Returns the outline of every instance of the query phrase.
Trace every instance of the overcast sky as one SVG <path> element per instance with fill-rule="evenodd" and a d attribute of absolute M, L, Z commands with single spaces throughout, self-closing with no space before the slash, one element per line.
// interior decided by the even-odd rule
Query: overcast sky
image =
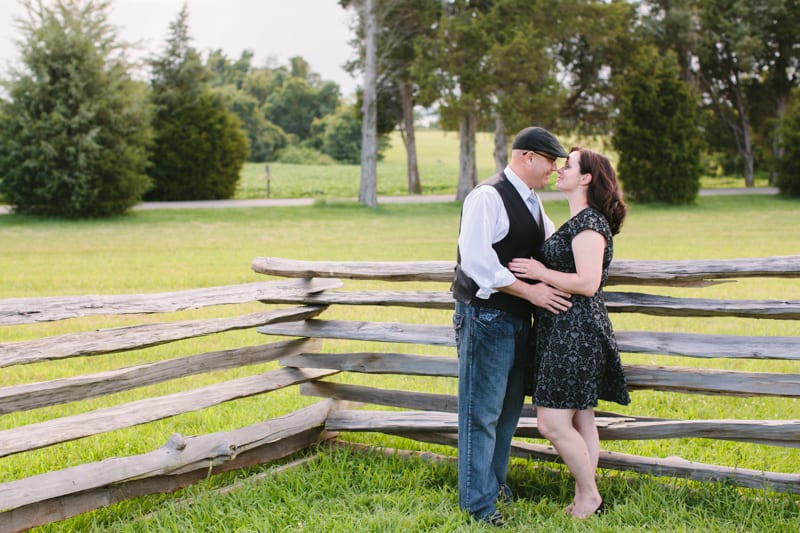
<path fill-rule="evenodd" d="M 323 80 L 338 82 L 344 96 L 352 94 L 360 83 L 343 70 L 342 65 L 352 56 L 350 22 L 353 15 L 339 6 L 337 0 L 111 0 L 110 22 L 118 27 L 120 39 L 129 42 L 142 42 L 143 49 L 130 55 L 136 59 L 163 50 L 170 22 L 174 21 L 185 1 L 188 5 L 190 34 L 195 48 L 205 55 L 211 49 L 222 49 L 230 59 L 237 59 L 243 50 L 250 49 L 255 53 L 254 66 L 263 66 L 269 58 L 274 58 L 280 66 L 288 64 L 288 58 L 299 55 L 309 63 L 312 71 L 319 73 Z M 14 40 L 19 35 L 13 23 L 14 15 L 23 15 L 24 11 L 17 0 L 0 0 L 0 72 L 5 73 L 8 63 L 18 61 L 20 54 Z"/>

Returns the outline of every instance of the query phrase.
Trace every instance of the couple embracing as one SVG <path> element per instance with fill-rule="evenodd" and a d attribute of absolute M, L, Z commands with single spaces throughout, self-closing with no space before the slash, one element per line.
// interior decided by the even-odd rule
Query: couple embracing
<path fill-rule="evenodd" d="M 564 512 L 581 519 L 604 512 L 605 506 L 594 479 L 599 457 L 599 438 L 593 414 L 599 398 L 627 405 L 630 401 L 614 335 L 602 294 L 613 252 L 612 236 L 617 234 L 627 212 L 615 173 L 607 157 L 584 148 L 572 148 L 568 154 L 554 136 L 544 128 L 530 126 L 517 134 L 512 145 L 511 160 L 504 171 L 478 185 L 464 201 L 458 243 L 458 256 L 453 292 L 456 301 L 453 319 L 459 362 L 458 410 L 458 485 L 460 506 L 477 520 L 502 527 L 504 520 L 495 503 L 512 498 L 506 480 L 511 441 L 518 422 L 526 393 L 533 396 L 539 432 L 552 443 L 575 479 L 575 496 Z M 534 190 L 543 188 L 554 171 L 558 176 L 556 185 L 569 201 L 570 219 L 556 231 Z M 559 169 L 557 160 L 566 160 Z"/>

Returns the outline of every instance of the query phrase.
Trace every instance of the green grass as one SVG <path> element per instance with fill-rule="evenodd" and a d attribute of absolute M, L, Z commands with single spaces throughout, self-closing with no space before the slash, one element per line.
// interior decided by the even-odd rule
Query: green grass
<path fill-rule="evenodd" d="M 270 198 L 312 198 L 325 199 L 358 198 L 361 168 L 357 165 L 296 165 L 276 163 L 269 163 L 271 179 L 270 184 Z M 459 139 L 457 133 L 423 129 L 416 132 L 419 173 L 424 195 L 455 194 L 458 176 Z M 378 163 L 377 177 L 378 196 L 401 196 L 407 194 L 407 178 L 405 150 L 399 132 L 391 134 L 391 145 L 383 160 Z M 267 192 L 265 179 L 266 171 L 264 163 L 247 163 L 244 167 L 235 197 L 239 199 L 264 198 Z M 480 180 L 494 173 L 493 148 L 493 136 L 488 133 L 478 133 L 477 138 L 477 172 Z M 606 139 L 593 137 L 586 138 L 569 137 L 561 139 L 565 147 L 578 144 L 590 147 L 608 154 L 612 160 L 616 162 L 616 156 Z M 701 177 L 702 188 L 744 187 L 744 178 L 737 176 L 711 177 Z M 767 186 L 767 178 L 758 177 L 755 184 L 759 187 Z"/>
<path fill-rule="evenodd" d="M 467 517 L 458 512 L 455 465 L 371 454 L 357 454 L 339 450 L 320 452 L 318 457 L 300 468 L 255 481 L 230 476 L 184 491 L 185 501 L 157 496 L 117 505 L 113 512 L 93 513 L 72 521 L 76 530 L 112 532 L 239 531 L 275 532 L 279 531 L 348 532 L 474 532 L 495 530 L 469 521 Z M 601 473 L 599 483 L 611 510 L 603 516 L 583 523 L 568 518 L 561 510 L 571 496 L 572 484 L 563 467 L 554 469 L 520 461 L 512 467 L 508 478 L 517 500 L 504 507 L 510 531 L 607 532 L 674 531 L 678 532 L 713 531 L 794 532 L 798 523 L 797 507 L 791 498 L 752 490 L 746 495 L 733 488 L 719 485 L 666 481 L 628 474 Z M 225 495 L 213 492 L 210 487 L 240 481 L 244 487 Z"/>
<path fill-rule="evenodd" d="M 347 202 L 305 207 L 138 211 L 108 220 L 66 221 L 14 215 L 0 216 L 0 298 L 157 292 L 264 280 L 248 267 L 256 255 L 311 260 L 453 260 L 460 207 L 458 203 L 381 206 L 370 210 Z M 262 467 L 216 477 L 179 493 L 139 498 L 48 527 L 44 531 L 479 531 L 458 512 L 454 465 L 325 451 L 316 461 L 221 496 L 211 490 L 269 468 Z M 713 484 L 600 471 L 600 490 L 612 503 L 613 513 L 585 524 L 568 520 L 559 512 L 567 502 L 573 483 L 564 469 L 514 460 L 510 481 L 520 499 L 507 508 L 513 531 L 609 531 L 797 531 L 800 527 L 799 498 Z M 616 259 L 709 259 L 797 254 L 800 249 L 800 204 L 795 200 L 766 196 L 702 197 L 694 206 L 634 206 L 616 242 Z M 277 416 L 314 402 L 291 389 L 157 422 L 0 459 L 0 482 L 102 458 L 148 452 L 164 444 L 173 432 L 190 435 L 229 430 Z M 266 342 L 264 336 L 244 330 L 123 353 L 0 369 L 0 386 L 63 377 L 156 360 Z M 662 457 L 674 455 L 693 461 L 786 472 L 800 472 L 800 457 L 795 449 L 697 439 L 603 442 L 604 449 Z M 734 398 L 634 391 L 631 407 L 601 406 L 619 412 L 675 418 L 797 418 L 798 400 L 777 398 Z M 155 395 L 171 393 L 277 367 L 272 363 L 183 379 L 97 399 L 1 416 L 0 430 Z M 0 328 L 0 343 L 72 332 L 149 322 L 234 315 L 265 309 L 261 304 L 247 304 L 156 315 L 80 318 L 51 323 Z M 686 319 L 612 315 L 616 328 L 800 336 L 800 322 L 734 319 Z M 658 289 L 660 293 L 715 298 L 800 299 L 800 284 L 793 280 L 749 280 L 702 289 Z M 444 311 L 353 307 L 329 309 L 323 318 L 449 324 L 450 313 Z M 797 361 L 698 360 L 624 354 L 624 362 L 800 373 Z M 455 394 L 455 380 L 346 375 L 340 381 Z M 326 351 L 383 350 L 452 356 L 452 349 L 326 340 Z M 367 443 L 454 455 L 453 449 L 373 434 L 349 434 L 345 438 Z M 345 288 L 446 289 L 446 284 L 395 284 L 346 281 Z M 566 202 L 550 202 L 547 210 L 558 224 L 567 218 Z M 191 507 L 178 503 L 188 495 L 198 499 Z"/>

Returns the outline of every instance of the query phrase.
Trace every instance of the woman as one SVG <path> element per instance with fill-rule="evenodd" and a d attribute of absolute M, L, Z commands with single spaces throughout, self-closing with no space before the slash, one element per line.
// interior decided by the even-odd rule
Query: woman
<path fill-rule="evenodd" d="M 627 405 L 630 401 L 613 331 L 602 294 L 613 252 L 612 236 L 618 233 L 627 212 L 614 170 L 606 157 L 590 150 L 576 147 L 571 149 L 565 164 L 558 172 L 556 187 L 568 197 L 571 218 L 546 241 L 542 249 L 544 264 L 533 259 L 518 258 L 511 261 L 509 269 L 520 277 L 538 280 L 572 294 L 572 307 L 563 313 L 555 314 L 536 308 L 536 363 L 533 401 L 537 407 L 538 429 L 554 446 L 575 479 L 575 497 L 565 512 L 579 519 L 605 512 L 605 506 L 596 486 L 595 475 L 599 457 L 599 439 L 594 417 L 598 398 Z"/>

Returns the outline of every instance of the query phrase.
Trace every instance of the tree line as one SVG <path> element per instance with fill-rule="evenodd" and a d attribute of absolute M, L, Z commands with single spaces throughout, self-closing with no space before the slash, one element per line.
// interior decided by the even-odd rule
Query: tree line
<path fill-rule="evenodd" d="M 376 102 L 400 101 L 405 112 L 402 124 L 409 156 L 409 192 L 419 187 L 414 168 L 413 124 L 406 113 L 413 105 L 438 105 L 443 127 L 460 132 L 459 200 L 476 184 L 475 131 L 494 131 L 496 168 L 505 166 L 509 135 L 532 123 L 556 130 L 610 135 L 620 158 L 619 173 L 627 196 L 638 201 L 691 202 L 697 194 L 700 174 L 740 174 L 749 188 L 753 187 L 757 168 L 785 193 L 800 194 L 797 160 L 797 140 L 800 32 L 800 7 L 797 0 L 340 0 L 341 5 L 357 8 L 364 59 L 374 37 L 377 62 L 373 70 L 362 60 L 366 90 L 373 83 L 377 89 Z"/>
<path fill-rule="evenodd" d="M 335 162 L 357 163 L 360 155 L 360 117 L 355 106 L 343 103 L 337 83 L 322 80 L 302 57 L 291 58 L 288 65 L 255 67 L 251 51 L 243 51 L 240 57 L 232 60 L 216 49 L 204 57 L 192 45 L 186 4 L 170 24 L 162 51 L 146 60 L 148 81 L 133 78 L 137 66 L 126 58 L 127 48 L 109 22 L 110 0 L 23 0 L 26 16 L 19 19 L 21 63 L 4 82 L 7 96 L 0 100 L 0 194 L 17 212 L 68 217 L 106 216 L 122 213 L 140 201 L 222 199 L 233 197 L 244 161 Z"/>
<path fill-rule="evenodd" d="M 506 165 L 509 136 L 527 125 L 542 125 L 555 131 L 609 135 L 619 156 L 618 170 L 627 197 L 635 201 L 690 202 L 697 196 L 700 174 L 739 173 L 750 187 L 758 170 L 785 193 L 799 195 L 800 107 L 797 103 L 800 0 L 368 0 L 340 0 L 340 5 L 357 13 L 352 42 L 356 55 L 347 68 L 364 79 L 355 102 L 343 101 L 336 83 L 322 80 L 300 56 L 283 66 L 254 67 L 250 50 L 233 59 L 215 49 L 204 58 L 192 47 L 186 5 L 170 25 L 163 51 L 148 60 L 149 81 L 135 80 L 132 65 L 108 20 L 110 0 L 22 0 L 28 16 L 20 20 L 22 65 L 4 83 L 7 95 L 0 100 L 0 193 L 17 211 L 60 216 L 103 216 L 120 213 L 144 199 L 159 200 L 232 198 L 244 161 L 361 162 L 360 202 L 376 205 L 377 161 L 391 131 L 400 129 L 407 152 L 408 194 L 421 194 L 423 184 L 416 165 L 414 108 L 436 106 L 442 128 L 460 132 L 458 200 L 477 184 L 475 141 L 477 131 L 494 131 L 496 168 Z"/>

